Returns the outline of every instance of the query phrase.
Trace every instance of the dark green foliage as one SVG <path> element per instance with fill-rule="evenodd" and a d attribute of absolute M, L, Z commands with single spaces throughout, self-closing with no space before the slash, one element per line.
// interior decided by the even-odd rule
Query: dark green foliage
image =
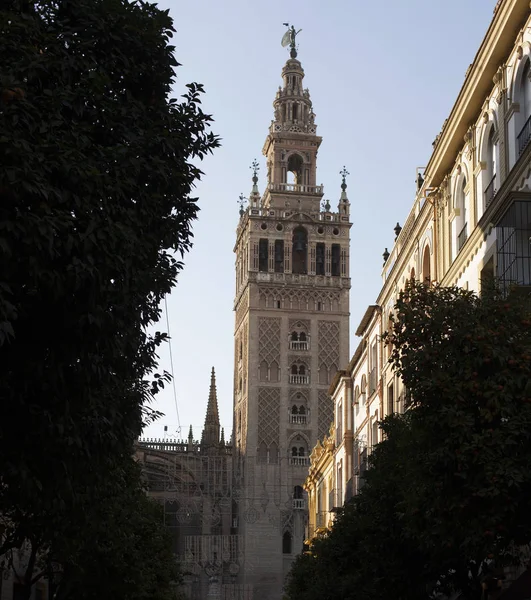
<path fill-rule="evenodd" d="M 372 452 L 364 487 L 340 515 L 330 533 L 296 561 L 287 587 L 290 600 L 321 598 L 371 600 L 428 599 L 433 592 L 461 591 L 462 598 L 479 600 L 483 595 L 482 582 L 509 564 L 519 563 L 521 546 L 531 542 L 530 500 L 531 494 L 531 309 L 529 299 L 514 295 L 506 299 L 493 293 L 480 297 L 458 288 L 432 288 L 412 283 L 400 297 L 396 305 L 393 330 L 384 336 L 392 343 L 391 362 L 407 387 L 409 408 L 405 415 L 388 417 L 381 425 L 385 436 Z"/>
<path fill-rule="evenodd" d="M 95 502 L 95 492 L 110 484 L 109 475 L 125 467 L 146 415 L 146 405 L 168 377 L 151 376 L 156 365 L 156 347 L 165 339 L 163 334 L 148 335 L 145 328 L 158 320 L 160 300 L 174 287 L 182 262 L 177 258 L 191 247 L 190 227 L 199 210 L 190 193 L 201 173 L 195 164 L 219 142 L 208 130 L 211 119 L 200 110 L 201 85 L 190 84 L 182 102 L 168 98 L 177 66 L 169 40 L 174 28 L 169 14 L 144 1 L 111 0 L 5 0 L 0 10 L 0 315 L 0 510 L 6 525 L 0 555 L 27 540 L 44 548 L 67 520 Z"/>

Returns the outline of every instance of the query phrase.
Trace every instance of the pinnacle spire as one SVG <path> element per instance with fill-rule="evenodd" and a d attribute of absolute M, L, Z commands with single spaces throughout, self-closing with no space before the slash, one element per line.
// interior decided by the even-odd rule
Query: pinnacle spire
<path fill-rule="evenodd" d="M 201 443 L 204 449 L 218 445 L 220 437 L 220 427 L 218 406 L 217 397 L 215 371 L 214 367 L 212 367 L 210 388 L 204 427 L 202 434 Z"/>

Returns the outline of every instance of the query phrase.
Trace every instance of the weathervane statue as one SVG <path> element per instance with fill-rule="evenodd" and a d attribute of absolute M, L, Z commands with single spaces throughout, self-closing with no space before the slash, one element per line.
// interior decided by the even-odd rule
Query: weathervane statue
<path fill-rule="evenodd" d="M 297 57 L 296 41 L 296 37 L 303 29 L 296 31 L 293 25 L 290 27 L 289 23 L 282 23 L 288 27 L 288 31 L 286 31 L 282 39 L 281 43 L 283 47 L 290 46 L 290 55 L 292 59 Z"/>

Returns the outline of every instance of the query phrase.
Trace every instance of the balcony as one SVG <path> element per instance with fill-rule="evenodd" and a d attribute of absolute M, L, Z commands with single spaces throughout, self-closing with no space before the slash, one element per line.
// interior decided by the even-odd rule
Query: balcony
<path fill-rule="evenodd" d="M 527 120 L 518 136 L 517 135 L 518 150 L 519 156 L 524 150 L 528 144 L 531 139 L 531 115 Z"/>
<path fill-rule="evenodd" d="M 464 226 L 458 235 L 457 242 L 457 249 L 458 253 L 461 250 L 465 243 L 468 237 L 467 227 L 467 223 L 466 222 Z"/>
<path fill-rule="evenodd" d="M 309 350 L 309 342 L 307 341 L 296 341 L 290 340 L 289 344 L 289 348 L 290 350 L 301 351 Z"/>
<path fill-rule="evenodd" d="M 290 374 L 289 377 L 289 383 L 298 385 L 302 384 L 307 385 L 310 383 L 310 376 L 308 375 Z"/>
<path fill-rule="evenodd" d="M 268 185 L 270 191 L 279 192 L 296 192 L 300 193 L 321 194 L 323 193 L 323 186 L 316 186 L 295 184 L 285 183 L 272 183 Z"/>
<path fill-rule="evenodd" d="M 307 424 L 307 415 L 305 414 L 290 414 L 290 423 L 293 424 L 303 425 Z"/>
<path fill-rule="evenodd" d="M 309 457 L 291 456 L 289 458 L 289 462 L 290 466 L 308 466 L 309 464 Z"/>
<path fill-rule="evenodd" d="M 292 506 L 294 510 L 305 510 L 306 506 L 305 501 L 304 499 L 293 499 L 292 502 Z"/>
<path fill-rule="evenodd" d="M 319 529 L 326 528 L 329 520 L 329 516 L 328 512 L 324 511 L 321 511 L 316 513 L 316 528 Z"/>
<path fill-rule="evenodd" d="M 490 182 L 486 188 L 484 192 L 485 209 L 489 206 L 493 199 L 497 191 L 495 188 L 496 178 L 496 174 L 494 174 Z"/>
<path fill-rule="evenodd" d="M 333 512 L 343 505 L 340 498 L 341 494 L 335 488 L 329 492 L 328 497 L 328 506 L 329 512 Z"/>

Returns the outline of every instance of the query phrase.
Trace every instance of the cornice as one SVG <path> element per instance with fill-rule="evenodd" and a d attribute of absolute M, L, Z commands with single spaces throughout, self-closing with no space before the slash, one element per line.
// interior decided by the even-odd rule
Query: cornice
<path fill-rule="evenodd" d="M 455 158 L 463 144 L 463 138 L 470 124 L 476 121 L 481 110 L 485 98 L 493 88 L 493 79 L 499 67 L 513 48 L 515 40 L 529 15 L 529 0 L 503 0 L 499 6 L 474 59 L 467 72 L 463 86 L 439 136 L 425 171 L 426 177 L 431 186 L 438 187 L 446 173 L 452 168 Z"/>

